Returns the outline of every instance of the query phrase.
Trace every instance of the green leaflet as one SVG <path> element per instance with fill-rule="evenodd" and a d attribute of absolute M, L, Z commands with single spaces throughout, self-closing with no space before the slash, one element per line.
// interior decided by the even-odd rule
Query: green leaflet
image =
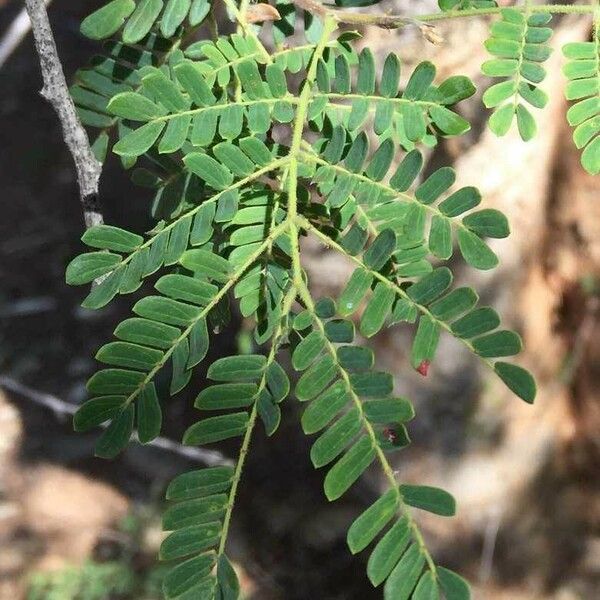
<path fill-rule="evenodd" d="M 469 600 L 471 597 L 468 585 L 464 579 L 455 573 L 443 567 L 438 567 L 437 571 L 440 585 L 448 600 Z"/>
<path fill-rule="evenodd" d="M 179 335 L 179 331 L 177 328 L 158 322 L 145 319 L 135 318 L 130 318 L 120 323 L 115 330 L 115 336 L 120 339 L 148 346 L 165 349 L 171 346 L 175 342 Z"/>
<path fill-rule="evenodd" d="M 220 281 L 227 281 L 231 268 L 229 262 L 224 258 L 206 250 L 200 250 L 194 249 L 184 252 L 179 261 L 184 267 L 195 273 Z"/>
<path fill-rule="evenodd" d="M 360 323 L 360 332 L 366 337 L 370 337 L 374 335 L 383 327 L 385 320 L 392 308 L 393 302 L 395 298 L 395 293 L 382 283 L 377 283 L 370 300 L 362 315 Z"/>
<path fill-rule="evenodd" d="M 365 348 L 353 346 L 342 346 L 337 349 L 337 358 L 340 365 L 349 372 L 354 371 L 364 371 L 372 368 L 374 363 L 374 356 L 373 351 L 368 348 Z"/>
<path fill-rule="evenodd" d="M 429 511 L 442 516 L 453 516 L 456 510 L 454 498 L 442 489 L 427 486 L 401 485 L 400 492 L 404 501 L 409 505 Z"/>
<path fill-rule="evenodd" d="M 419 368 L 423 363 L 428 364 L 434 359 L 435 354 L 439 340 L 440 328 L 437 322 L 425 315 L 420 318 L 416 334 L 413 343 L 411 355 L 411 363 L 414 368 Z"/>
<path fill-rule="evenodd" d="M 385 600 L 408 600 L 419 578 L 421 572 L 425 563 L 425 558 L 421 553 L 417 544 L 412 544 L 405 553 L 394 568 L 386 582 L 384 589 L 384 596 Z"/>
<path fill-rule="evenodd" d="M 161 360 L 163 356 L 162 351 L 124 342 L 112 342 L 102 347 L 96 355 L 96 359 L 106 364 L 129 368 L 143 371 L 148 370 L 155 364 Z"/>
<path fill-rule="evenodd" d="M 180 529 L 170 534 L 162 543 L 159 552 L 159 558 L 162 560 L 170 560 L 187 556 L 206 550 L 213 546 L 221 532 L 221 527 L 219 522 L 191 526 Z"/>
<path fill-rule="evenodd" d="M 279 427 L 281 419 L 281 410 L 269 392 L 265 389 L 263 389 L 258 398 L 257 405 L 257 412 L 263 422 L 267 436 L 272 436 Z"/>
<path fill-rule="evenodd" d="M 374 278 L 367 272 L 361 269 L 357 269 L 353 273 L 341 294 L 339 303 L 340 307 L 340 313 L 345 316 L 352 314 L 357 310 L 364 296 L 370 287 Z"/>
<path fill-rule="evenodd" d="M 239 598 L 240 590 L 240 585 L 236 573 L 227 556 L 223 555 L 219 558 L 217 569 L 217 580 L 222 600 L 234 600 Z"/>
<path fill-rule="evenodd" d="M 266 382 L 269 390 L 275 402 L 281 402 L 287 397 L 290 391 L 290 384 L 289 379 L 286 373 L 279 363 L 273 362 L 268 365 L 266 372 Z"/>
<path fill-rule="evenodd" d="M 132 44 L 140 41 L 150 30 L 163 7 L 163 0 L 140 0 L 135 10 L 126 25 L 123 31 L 123 42 Z"/>
<path fill-rule="evenodd" d="M 461 253 L 467 262 L 471 265 L 482 270 L 487 270 L 495 267 L 498 263 L 498 259 L 492 250 L 473 232 L 466 230 L 458 230 L 458 242 Z"/>
<path fill-rule="evenodd" d="M 133 311 L 140 316 L 147 319 L 157 321 L 171 325 L 182 326 L 188 326 L 200 316 L 202 311 L 198 308 L 185 303 L 158 296 L 149 296 L 144 298 L 134 305 Z"/>
<path fill-rule="evenodd" d="M 348 532 L 347 540 L 351 551 L 355 553 L 359 552 L 369 545 L 381 530 L 391 519 L 394 515 L 399 504 L 399 497 L 396 490 L 390 490 L 378 500 L 353 522 Z"/>
<path fill-rule="evenodd" d="M 304 432 L 308 434 L 314 433 L 320 430 L 330 423 L 339 411 L 350 401 L 350 397 L 347 392 L 342 382 L 338 382 L 330 388 L 311 403 L 304 411 L 301 422 Z M 317 461 L 320 463 L 322 459 Z"/>
<path fill-rule="evenodd" d="M 218 291 L 217 287 L 199 279 L 177 274 L 169 274 L 163 276 L 155 285 L 156 289 L 165 295 L 176 300 L 180 300 L 204 306 L 210 303 Z"/>
<path fill-rule="evenodd" d="M 375 458 L 375 451 L 370 440 L 366 437 L 363 437 L 351 447 L 331 469 L 326 475 L 324 485 L 325 494 L 329 500 L 335 500 L 345 493 L 348 489 L 362 474 Z"/>
<path fill-rule="evenodd" d="M 403 398 L 386 398 L 388 399 L 372 400 L 366 401 L 363 406 L 367 419 L 372 423 L 391 423 L 408 421 L 414 417 L 414 410 L 409 401 Z"/>
<path fill-rule="evenodd" d="M 116 116 L 127 119 L 145 122 L 152 120 L 165 114 L 165 110 L 147 97 L 135 92 L 124 92 L 114 96 L 107 105 L 107 110 Z"/>
<path fill-rule="evenodd" d="M 369 558 L 367 568 L 367 573 L 372 585 L 377 586 L 387 579 L 396 564 L 399 560 L 407 546 L 411 537 L 408 524 L 405 518 L 401 518 L 391 527 L 378 543 Z"/>
<path fill-rule="evenodd" d="M 298 381 L 295 391 L 297 398 L 301 401 L 307 401 L 313 398 L 323 391 L 335 376 L 336 370 L 335 360 L 330 356 L 317 361 L 307 370 L 304 373 Z"/>
<path fill-rule="evenodd" d="M 107 252 L 93 252 L 78 256 L 69 263 L 66 270 L 66 282 L 70 285 L 79 285 L 90 282 L 112 271 L 121 261 L 121 256 Z"/>
<path fill-rule="evenodd" d="M 514 393 L 530 404 L 534 401 L 536 393 L 536 385 L 534 380 L 530 373 L 519 366 L 499 361 L 495 363 L 494 368 L 498 375 Z"/>
<path fill-rule="evenodd" d="M 303 370 L 310 366 L 323 349 L 326 342 L 320 332 L 316 331 L 312 331 L 308 336 L 301 341 L 295 349 L 292 356 L 292 363 L 295 369 L 299 370 Z"/>
<path fill-rule="evenodd" d="M 185 163 L 191 171 L 202 179 L 209 185 L 217 190 L 223 190 L 230 186 L 233 181 L 233 175 L 229 170 L 214 159 L 205 154 L 194 153 L 186 156 Z"/>
<path fill-rule="evenodd" d="M 215 557 L 214 553 L 206 553 L 190 559 L 180 564 L 171 570 L 165 577 L 163 581 L 163 593 L 167 599 L 176 598 L 187 592 L 193 591 L 197 598 L 204 598 L 205 596 L 200 595 L 208 586 L 212 592 L 214 585 L 213 580 L 207 578 L 215 562 Z"/>
<path fill-rule="evenodd" d="M 209 378 L 218 381 L 249 381 L 256 380 L 262 373 L 266 365 L 266 358 L 261 355 L 247 355 L 245 356 L 235 356 L 219 359 L 211 365 L 207 374 Z"/>
<path fill-rule="evenodd" d="M 172 504 L 167 508 L 163 514 L 163 529 L 172 531 L 192 525 L 218 521 L 224 514 L 227 502 L 227 494 L 220 493 L 204 497 L 180 502 Z"/>
<path fill-rule="evenodd" d="M 368 268 L 374 270 L 379 270 L 390 257 L 396 246 L 396 236 L 392 230 L 386 229 L 376 238 L 365 253 L 363 259 Z"/>
<path fill-rule="evenodd" d="M 226 490 L 229 486 L 233 475 L 233 469 L 229 467 L 214 467 L 189 472 L 178 476 L 169 484 L 166 494 L 166 498 L 170 500 L 181 500 L 205 496 Z"/>
<path fill-rule="evenodd" d="M 113 151 L 118 154 L 125 157 L 134 157 L 142 155 L 150 149 L 156 141 L 166 126 L 166 122 L 157 121 L 159 122 L 150 122 L 140 128 L 133 131 L 124 137 L 114 146 Z"/>
<path fill-rule="evenodd" d="M 414 600 L 437 600 L 439 597 L 439 591 L 437 582 L 435 577 L 431 571 L 428 571 L 421 576 L 414 591 L 412 596 Z"/>
<path fill-rule="evenodd" d="M 360 430 L 361 425 L 358 411 L 353 409 L 340 418 L 336 423 L 317 439 L 311 450 L 311 459 L 314 466 L 318 468 L 327 464 L 336 458 L 344 449 L 349 444 L 352 439 Z"/>
<path fill-rule="evenodd" d="M 97 248 L 129 253 L 134 251 L 143 242 L 143 238 L 138 235 L 119 228 L 107 225 L 100 225 L 87 230 L 82 236 L 82 240 L 86 245 Z"/>
<path fill-rule="evenodd" d="M 118 30 L 135 9 L 136 6 L 134 0 L 113 0 L 90 15 L 81 23 L 81 33 L 87 37 L 94 39 L 102 39 L 110 36 Z"/>
<path fill-rule="evenodd" d="M 122 406 L 125 398 L 119 394 L 114 396 L 101 396 L 87 402 L 75 413 L 73 420 L 73 424 L 75 431 L 86 431 L 97 426 L 114 417 Z"/>
<path fill-rule="evenodd" d="M 245 432 L 248 422 L 248 415 L 244 412 L 240 412 L 231 414 L 208 418 L 189 427 L 182 438 L 185 445 L 202 445 L 221 441 L 233 437 L 241 436 Z"/>
<path fill-rule="evenodd" d="M 258 391 L 258 387 L 252 383 L 228 383 L 211 386 L 205 389 L 200 393 L 196 399 L 194 407 L 204 410 L 219 410 L 245 407 L 250 405 Z"/>
<path fill-rule="evenodd" d="M 430 310 L 433 316 L 440 320 L 447 321 L 451 320 L 457 317 L 471 309 L 475 306 L 478 300 L 478 296 L 474 290 L 467 287 L 453 289 L 454 290 L 432 303 Z"/>
<path fill-rule="evenodd" d="M 100 437 L 97 443 L 95 452 L 96 456 L 103 458 L 114 458 L 128 443 L 133 430 L 134 420 L 134 409 L 133 405 L 128 405 L 122 409 L 114 416 L 110 425 Z"/>
<path fill-rule="evenodd" d="M 464 338 L 469 338 L 486 333 L 496 328 L 500 323 L 500 319 L 497 313 L 492 308 L 486 307 L 481 307 L 471 311 L 453 323 L 452 328 L 453 333 L 459 337 Z"/>
<path fill-rule="evenodd" d="M 170 37 L 174 34 L 176 30 L 183 22 L 188 14 L 191 6 L 191 0 L 168 0 L 164 9 L 162 16 L 160 29 L 163 36 Z"/>
<path fill-rule="evenodd" d="M 522 348 L 522 343 L 520 338 L 515 332 L 509 331 L 496 331 L 496 332 L 477 338 L 473 342 L 473 346 L 478 355 L 486 357 L 511 356 L 520 352 Z"/>
<path fill-rule="evenodd" d="M 408 289 L 407 293 L 411 300 L 419 304 L 429 304 L 447 290 L 452 281 L 452 273 L 447 267 L 441 267 L 427 275 Z"/>
<path fill-rule="evenodd" d="M 160 434 L 162 422 L 162 414 L 157 394 L 153 383 L 145 386 L 140 395 L 137 405 L 137 430 L 140 443 L 148 443 L 154 439 Z"/>

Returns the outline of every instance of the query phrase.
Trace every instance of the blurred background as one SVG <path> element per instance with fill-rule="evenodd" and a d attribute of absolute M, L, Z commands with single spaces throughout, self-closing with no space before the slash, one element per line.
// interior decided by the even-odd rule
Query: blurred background
<path fill-rule="evenodd" d="M 588 19 L 553 18 L 555 50 L 544 87 L 552 99 L 545 110 L 536 112 L 540 134 L 526 145 L 514 131 L 500 140 L 487 131 L 480 95 L 489 83 L 479 72 L 489 25 L 485 19 L 460 19 L 436 29 L 445 41 L 435 47 L 414 31 L 365 30 L 362 42 L 381 57 L 393 50 L 402 55 L 404 75 L 421 59 L 434 60 L 442 77 L 465 73 L 478 83 L 479 94 L 461 106 L 474 127 L 465 137 L 444 142 L 428 154 L 428 169 L 451 164 L 458 170 L 458 185 L 479 185 L 486 205 L 506 212 L 514 234 L 493 244 L 502 265 L 491 274 L 464 269 L 459 260 L 454 266 L 460 283 L 467 281 L 523 335 L 526 348 L 519 362 L 534 371 L 540 388 L 535 406 L 523 405 L 455 342 L 445 337 L 426 380 L 407 367 L 409 331 L 397 326 L 371 341 L 382 367 L 397 374 L 397 390 L 414 400 L 418 416 L 409 428 L 414 444 L 399 454 L 396 466 L 401 480 L 443 486 L 456 496 L 459 508 L 456 519 L 417 515 L 437 560 L 469 577 L 479 600 L 593 600 L 600 596 L 600 184 L 581 169 L 566 121 L 559 47 L 565 42 L 589 39 Z M 96 368 L 93 356 L 139 296 L 124 296 L 97 313 L 79 308 L 86 290 L 64 285 L 64 267 L 82 248 L 79 238 L 84 228 L 73 168 L 52 109 L 38 94 L 42 78 L 29 34 L 0 66 L 0 258 L 0 600 L 21 598 L 61 600 L 158 599 L 162 569 L 154 558 L 161 539 L 160 516 L 166 483 L 175 475 L 200 463 L 176 452 L 134 445 L 113 463 L 93 458 L 94 434 L 74 434 L 64 403 L 78 404 L 85 399 L 85 382 Z M 248 600 L 363 600 L 381 598 L 363 575 L 368 552 L 352 558 L 344 541 L 351 520 L 375 498 L 381 482 L 375 470 L 339 502 L 327 504 L 322 492 L 322 474 L 313 470 L 308 457 L 310 442 L 299 428 L 300 407 L 293 399 L 286 401 L 282 426 L 269 442 L 259 430 L 243 479 L 229 546 Z M 149 227 L 149 195 L 135 186 L 112 158 L 105 166 L 100 185 L 105 222 L 141 232 Z M 99 48 L 78 34 L 80 19 L 103 4 L 103 0 L 53 0 L 48 10 L 68 80 Z M 336 295 L 350 273 L 350 267 L 318 245 L 305 244 L 306 264 L 318 293 Z M 201 367 L 187 393 L 166 401 L 165 436 L 176 441 L 195 418 L 190 399 L 204 386 Z M 237 318 L 229 331 L 214 338 L 208 360 L 237 351 L 244 338 L 244 323 Z M 415 14 L 437 10 L 434 0 L 396 0 L 379 5 L 381 9 Z M 21 1 L 0 0 L 0 41 L 22 8 Z M 234 445 L 221 448 L 226 455 L 235 456 Z"/>

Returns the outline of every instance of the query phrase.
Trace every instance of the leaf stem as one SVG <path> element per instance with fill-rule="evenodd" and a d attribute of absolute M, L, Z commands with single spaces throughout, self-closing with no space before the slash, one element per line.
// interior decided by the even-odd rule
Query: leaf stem
<path fill-rule="evenodd" d="M 313 53 L 307 74 L 298 101 L 296 115 L 293 123 L 292 134 L 292 140 L 288 156 L 289 162 L 287 177 L 288 212 L 286 221 L 289 225 L 292 254 L 293 279 L 296 287 L 303 283 L 300 259 L 298 232 L 295 221 L 298 213 L 297 203 L 298 156 L 302 142 L 302 136 L 308 111 L 308 106 L 311 99 L 311 93 L 317 70 L 318 62 L 322 56 L 331 34 L 337 27 L 337 23 L 331 18 L 326 18 L 323 27 L 323 31 Z"/>
<path fill-rule="evenodd" d="M 252 410 L 249 417 L 248 426 L 245 433 L 240 450 L 239 457 L 235 468 L 222 528 L 221 538 L 217 554 L 217 559 L 224 553 L 231 521 L 235 499 L 242 472 L 248 452 L 253 431 L 255 426 L 258 413 L 258 398 L 261 392 L 266 387 L 266 370 L 270 364 L 274 361 L 281 341 L 287 330 L 287 317 L 292 304 L 297 294 L 296 288 L 292 286 L 285 296 L 282 308 L 282 316 L 278 326 L 273 335 L 271 347 L 267 360 L 266 367 L 260 382 L 257 394 L 257 401 L 254 402 Z"/>
<path fill-rule="evenodd" d="M 529 10 L 533 13 L 577 14 L 590 14 L 594 12 L 594 6 L 585 4 L 583 5 L 559 4 L 545 4 L 527 7 L 528 6 L 511 6 L 510 8 L 517 11 L 524 12 Z M 500 14 L 504 7 L 492 7 L 490 8 L 472 9 L 448 11 L 417 16 L 415 18 L 422 22 L 427 22 L 466 17 L 473 17 Z"/>
<path fill-rule="evenodd" d="M 234 102 L 219 103 L 211 105 L 174 113 L 154 118 L 149 120 L 148 123 L 167 121 L 184 116 L 196 115 L 206 111 L 219 110 L 223 110 L 233 105 L 243 107 L 261 104 L 274 104 L 278 102 L 288 102 L 296 105 L 299 101 L 290 94 L 287 95 L 280 98 L 263 98 L 252 100 L 237 100 Z"/>
<path fill-rule="evenodd" d="M 456 10 L 411 16 L 401 15 L 393 15 L 366 13 L 366 14 L 327 8 L 315 2 L 324 9 L 325 14 L 332 16 L 337 22 L 355 25 L 373 25 L 389 29 L 401 28 L 408 25 L 418 25 L 459 18 L 496 15 L 501 13 L 503 7 L 477 8 L 461 10 Z M 545 4 L 531 7 L 531 13 L 585 14 L 593 14 L 595 9 L 592 5 L 575 5 Z M 511 6 L 511 9 L 523 12 L 527 10 L 527 6 Z M 295 0 L 296 4 L 304 3 L 308 0 Z"/>
<path fill-rule="evenodd" d="M 226 6 L 228 10 L 233 16 L 238 24 L 247 36 L 252 38 L 254 40 L 261 52 L 263 57 L 268 63 L 272 63 L 272 58 L 267 50 L 252 27 L 247 21 L 245 17 L 245 12 L 249 3 L 249 0 L 242 0 L 239 9 L 233 0 L 223 0 L 223 2 Z"/>
<path fill-rule="evenodd" d="M 363 95 L 355 93 L 350 93 L 346 94 L 342 93 L 330 93 L 318 93 L 314 94 L 313 99 L 323 97 L 334 100 L 342 100 L 346 99 L 351 100 L 366 100 L 377 103 L 378 102 L 384 103 L 389 102 L 395 104 L 412 104 L 417 106 L 430 107 L 435 106 L 439 108 L 440 104 L 432 101 L 418 100 L 414 100 L 405 98 L 377 96 L 373 95 Z M 347 107 L 350 109 L 352 105 L 342 105 Z"/>
<path fill-rule="evenodd" d="M 316 313 L 314 302 L 306 284 L 302 283 L 299 289 L 299 295 L 306 307 L 312 314 L 315 322 L 324 340 L 327 350 L 335 362 L 346 389 L 359 413 L 363 428 L 370 439 L 378 460 L 386 478 L 391 487 L 395 491 L 398 501 L 399 510 L 407 520 L 409 525 L 432 574 L 436 577 L 436 567 L 432 557 L 427 548 L 421 533 L 412 516 L 410 509 L 405 503 L 393 470 L 386 456 L 379 444 L 373 427 L 366 417 L 361 400 L 352 387 L 348 373 L 337 361 L 337 354 L 335 346 L 327 337 L 323 323 Z"/>

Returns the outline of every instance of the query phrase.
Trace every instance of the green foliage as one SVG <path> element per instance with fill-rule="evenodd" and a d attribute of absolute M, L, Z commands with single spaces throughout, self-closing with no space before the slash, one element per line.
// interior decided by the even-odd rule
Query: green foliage
<path fill-rule="evenodd" d="M 173 36 L 179 27 L 186 21 L 191 26 L 199 26 L 210 12 L 211 4 L 208 0 L 137 0 L 113 0 L 106 5 L 88 17 L 82 22 L 81 31 L 84 35 L 93 39 L 105 39 L 118 32 L 123 24 L 122 39 L 126 44 L 133 44 L 141 41 L 154 27 L 158 23 L 161 34 L 167 38 Z"/>
<path fill-rule="evenodd" d="M 551 15 L 543 13 L 520 12 L 515 9 L 506 8 L 501 10 L 501 20 L 494 22 L 491 27 L 492 36 L 484 43 L 487 49 L 495 58 L 482 64 L 482 72 L 491 77 L 508 77 L 503 83 L 498 83 L 487 89 L 483 96 L 483 101 L 487 108 L 495 108 L 488 124 L 493 132 L 500 136 L 507 134 L 515 116 L 521 138 L 527 142 L 535 136 L 537 129 L 534 119 L 525 103 L 537 108 L 543 108 L 548 100 L 547 94 L 537 86 L 545 79 L 546 72 L 541 63 L 547 60 L 552 52 L 548 42 L 552 34 L 552 29 L 546 26 L 551 19 Z"/>
<path fill-rule="evenodd" d="M 297 15 L 295 4 L 283 1 L 276 4 L 280 19 L 266 27 L 246 22 L 247 4 L 224 0 L 229 17 L 238 24 L 235 33 L 195 41 L 192 35 L 211 14 L 208 0 L 114 0 L 82 22 L 82 33 L 96 40 L 116 36 L 88 68 L 78 71 L 72 93 L 83 123 L 100 131 L 93 147 L 101 160 L 115 153 L 136 183 L 152 190 L 151 213 L 157 224 L 143 235 L 111 226 L 93 227 L 81 239 L 90 250 L 71 260 L 66 274 L 69 285 L 93 284 L 83 306 L 96 309 L 145 286 L 131 316 L 116 327 L 113 340 L 100 348 L 95 358 L 105 366 L 87 382 L 91 397 L 75 415 L 74 428 L 83 431 L 105 424 L 95 452 L 111 458 L 126 447 L 135 430 L 141 444 L 153 440 L 162 430 L 162 407 L 155 380 L 166 369 L 170 376 L 170 395 L 185 389 L 208 352 L 210 338 L 229 323 L 232 303 L 252 325 L 253 353 L 222 358 L 208 366 L 209 385 L 194 400 L 203 417 L 187 429 L 182 442 L 196 446 L 237 439 L 241 446 L 234 467 L 213 467 L 179 475 L 168 487 L 161 558 L 174 563 L 162 584 L 165 598 L 239 598 L 239 583 L 225 552 L 237 489 L 256 424 L 261 421 L 267 436 L 277 434 L 283 402 L 292 387 L 280 356 L 286 351 L 297 374 L 292 395 L 304 405 L 300 426 L 315 438 L 310 455 L 315 468 L 326 468 L 324 491 L 329 501 L 339 499 L 372 465 L 383 473 L 386 491 L 353 522 L 347 535 L 351 553 L 371 548 L 366 574 L 387 599 L 470 598 L 466 581 L 436 563 L 426 547 L 411 510 L 422 509 L 445 517 L 455 514 L 455 501 L 447 492 L 433 487 L 398 482 L 391 463 L 393 454 L 411 443 L 407 423 L 416 415 L 409 400 L 394 394 L 393 375 L 378 370 L 373 352 L 355 341 L 357 331 L 366 339 L 401 322 L 415 324 L 409 361 L 422 376 L 433 366 L 440 335 L 451 335 L 476 355 L 522 400 L 533 403 L 536 385 L 527 370 L 502 360 L 521 351 L 520 336 L 502 327 L 494 308 L 478 305 L 478 295 L 471 287 L 453 287 L 453 273 L 446 263 L 457 252 L 467 264 L 482 271 L 494 268 L 499 260 L 487 241 L 509 236 L 508 220 L 499 210 L 480 208 L 481 194 L 474 186 L 455 188 L 456 172 L 446 166 L 426 171 L 422 147 L 470 130 L 459 105 L 476 91 L 468 77 L 454 76 L 438 82 L 434 64 L 422 61 L 401 81 L 402 62 L 392 53 L 379 63 L 368 48 L 355 52 L 353 31 L 334 36 L 338 21 L 330 13 Z M 526 105 L 543 106 L 547 98 L 538 86 L 546 75 L 541 63 L 549 56 L 549 13 L 523 8 L 499 9 L 489 0 L 440 0 L 441 16 L 500 13 L 486 46 L 494 58 L 483 65 L 485 75 L 507 78 L 484 93 L 484 103 L 495 110 L 489 124 L 496 133 L 505 134 L 516 116 L 522 139 L 531 139 L 536 127 Z M 568 98 L 580 101 L 568 111 L 589 172 L 598 172 L 598 26 L 592 43 L 566 45 Z M 338 299 L 314 299 L 302 263 L 300 239 L 311 235 L 354 265 Z M 298 16 L 304 16 L 304 41 L 290 44 Z M 339 7 L 373 5 L 372 1 L 336 2 Z"/>
<path fill-rule="evenodd" d="M 594 28 L 593 41 L 566 44 L 563 48 L 563 54 L 568 61 L 563 68 L 563 72 L 569 81 L 565 89 L 566 99 L 576 101 L 568 110 L 567 117 L 569 124 L 574 127 L 573 139 L 577 148 L 583 148 L 581 160 L 583 166 L 591 175 L 598 175 L 600 171 L 600 26 L 598 22 Z"/>

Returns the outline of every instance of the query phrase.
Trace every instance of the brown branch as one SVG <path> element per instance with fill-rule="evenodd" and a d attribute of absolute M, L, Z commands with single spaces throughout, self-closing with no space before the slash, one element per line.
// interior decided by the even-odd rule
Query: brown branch
<path fill-rule="evenodd" d="M 102 165 L 95 157 L 91 148 L 87 134 L 79 119 L 72 99 L 70 95 L 50 25 L 44 0 L 25 0 L 25 6 L 30 19 L 44 84 L 40 94 L 51 103 L 57 114 L 61 124 L 64 140 L 73 158 L 77 174 L 80 198 L 83 210 L 86 227 L 102 224 L 103 218 L 99 207 L 98 190 Z"/>
<path fill-rule="evenodd" d="M 408 17 L 380 14 L 372 14 L 358 13 L 332 8 L 325 6 L 316 0 L 293 0 L 294 4 L 301 9 L 309 13 L 318 15 L 323 18 L 326 16 L 332 16 L 337 22 L 356 25 L 373 25 L 388 29 L 393 29 L 400 28 L 406 25 L 419 25 L 416 20 Z"/>

